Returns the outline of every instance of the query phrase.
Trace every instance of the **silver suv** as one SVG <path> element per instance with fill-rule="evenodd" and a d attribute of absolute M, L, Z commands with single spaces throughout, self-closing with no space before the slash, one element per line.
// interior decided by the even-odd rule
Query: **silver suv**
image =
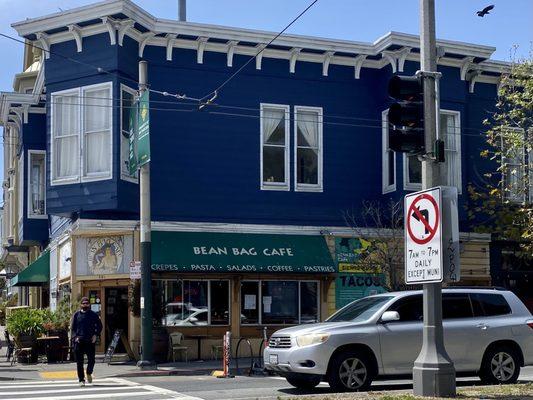
<path fill-rule="evenodd" d="M 413 364 L 421 349 L 423 324 L 422 290 L 387 293 L 366 297 L 353 302 L 341 309 L 324 322 L 281 329 L 273 334 L 264 352 L 265 368 L 285 377 L 290 384 L 296 387 L 310 389 L 325 379 L 333 389 L 341 392 L 367 389 L 375 377 L 379 376 L 412 374 Z M 533 365 L 533 317 L 521 301 L 510 291 L 495 289 L 454 288 L 443 290 L 443 320 L 445 347 L 453 362 L 457 372 L 478 375 L 484 383 L 512 383 L 517 380 L 521 366 Z"/>

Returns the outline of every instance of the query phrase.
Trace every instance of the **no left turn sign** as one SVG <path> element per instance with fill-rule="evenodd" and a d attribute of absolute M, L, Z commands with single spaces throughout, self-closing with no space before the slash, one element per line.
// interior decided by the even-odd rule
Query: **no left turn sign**
<path fill-rule="evenodd" d="M 441 228 L 442 224 L 441 203 L 441 188 L 437 187 L 405 196 L 405 214 L 404 218 L 405 224 L 405 281 L 410 284 L 419 283 L 441 282 L 443 277 L 442 268 L 442 239 Z"/>

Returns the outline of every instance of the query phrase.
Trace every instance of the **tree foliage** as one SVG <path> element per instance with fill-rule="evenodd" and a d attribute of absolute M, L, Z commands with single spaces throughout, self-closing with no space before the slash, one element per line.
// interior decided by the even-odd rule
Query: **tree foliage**
<path fill-rule="evenodd" d="M 476 230 L 493 234 L 499 239 L 508 240 L 520 243 L 524 251 L 524 255 L 532 254 L 533 250 L 533 145 L 533 56 L 531 58 L 511 63 L 510 72 L 502 77 L 495 112 L 483 123 L 487 126 L 486 137 L 488 148 L 481 152 L 482 157 L 492 160 L 495 166 L 494 170 L 486 174 L 481 185 L 469 185 L 469 192 L 472 202 L 468 212 L 469 218 L 475 221 Z"/>

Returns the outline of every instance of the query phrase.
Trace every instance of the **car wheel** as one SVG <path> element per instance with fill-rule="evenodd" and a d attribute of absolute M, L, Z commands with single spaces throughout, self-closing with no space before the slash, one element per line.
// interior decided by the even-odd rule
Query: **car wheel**
<path fill-rule="evenodd" d="M 372 381 L 372 377 L 371 362 L 366 354 L 354 351 L 339 352 L 332 358 L 327 375 L 327 380 L 331 388 L 337 391 L 356 391 L 365 390 L 369 388 Z"/>
<path fill-rule="evenodd" d="M 479 376 L 483 383 L 494 384 L 508 384 L 516 382 L 520 373 L 519 357 L 517 353 L 513 348 L 506 346 L 492 348 L 486 352 L 481 365 Z"/>
<path fill-rule="evenodd" d="M 289 384 L 299 389 L 310 390 L 314 388 L 321 382 L 321 378 L 316 376 L 303 377 L 301 376 L 287 376 L 286 379 Z"/>

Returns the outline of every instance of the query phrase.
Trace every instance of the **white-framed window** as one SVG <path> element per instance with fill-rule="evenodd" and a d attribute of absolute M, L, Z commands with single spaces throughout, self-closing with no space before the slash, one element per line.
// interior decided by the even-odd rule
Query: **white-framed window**
<path fill-rule="evenodd" d="M 43 219 L 47 219 L 46 210 L 46 190 L 45 167 L 46 151 L 42 150 L 28 150 L 28 191 L 27 202 L 28 218 Z"/>
<path fill-rule="evenodd" d="M 305 280 L 243 280 L 241 284 L 240 293 L 241 325 L 294 325 L 302 323 L 314 323 L 320 321 L 320 286 L 319 281 Z"/>
<path fill-rule="evenodd" d="M 260 130 L 261 148 L 260 150 L 261 190 L 282 190 L 286 191 L 290 190 L 289 179 L 289 155 L 290 109 L 288 105 L 281 105 L 260 103 Z"/>
<path fill-rule="evenodd" d="M 112 175 L 113 148 L 112 143 L 113 109 L 112 104 L 112 82 L 102 83 L 53 93 L 51 97 L 52 117 L 52 136 L 51 157 L 52 185 L 66 184 L 110 179 Z"/>
<path fill-rule="evenodd" d="M 521 141 L 521 138 L 513 138 L 513 135 L 524 136 L 524 130 L 517 128 L 508 128 L 506 134 L 503 134 L 501 139 L 502 153 L 502 177 L 503 195 L 504 199 L 513 202 L 522 203 L 525 199 L 525 161 L 525 148 L 512 143 Z M 529 158 L 529 164 L 531 164 L 531 158 Z M 528 196 L 531 198 L 531 191 Z"/>
<path fill-rule="evenodd" d="M 396 152 L 390 150 L 388 140 L 389 136 L 388 109 L 382 112 L 382 193 L 385 194 L 396 190 Z"/>
<path fill-rule="evenodd" d="M 459 195 L 462 191 L 461 172 L 461 136 L 460 115 L 460 111 L 444 110 L 440 110 L 440 117 L 439 124 L 440 138 L 445 142 L 445 160 L 444 167 L 446 171 L 447 180 L 446 185 L 451 186 L 457 186 Z M 416 155 L 403 154 L 403 181 L 405 190 L 420 190 L 422 186 L 422 163 Z"/>
<path fill-rule="evenodd" d="M 18 158 L 17 176 L 16 174 L 17 179 L 16 183 L 17 189 L 18 216 L 17 220 L 19 221 L 23 219 L 24 215 L 24 157 L 24 153 L 21 153 L 19 160 Z"/>
<path fill-rule="evenodd" d="M 323 186 L 323 111 L 321 107 L 294 106 L 294 169 L 295 191 L 323 191 Z"/>
<path fill-rule="evenodd" d="M 136 91 L 128 86 L 121 84 L 121 110 L 120 143 L 121 156 L 120 161 L 120 169 L 121 179 L 136 183 L 138 183 L 138 172 L 131 176 L 129 169 L 129 146 L 130 124 L 129 112 L 133 106 L 135 101 Z"/>

